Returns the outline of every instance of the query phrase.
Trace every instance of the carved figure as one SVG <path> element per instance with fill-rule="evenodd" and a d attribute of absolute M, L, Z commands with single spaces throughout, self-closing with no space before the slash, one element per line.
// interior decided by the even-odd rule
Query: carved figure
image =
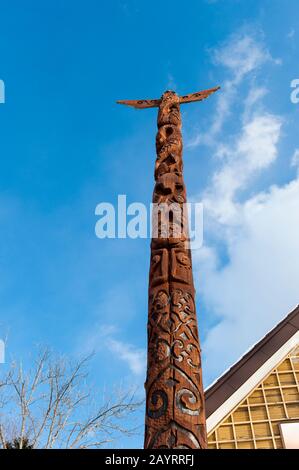
<path fill-rule="evenodd" d="M 164 206 L 164 211 L 153 211 L 153 228 L 155 233 L 152 237 L 149 282 L 148 327 L 148 365 L 145 386 L 146 391 L 145 448 L 194 448 L 203 449 L 207 447 L 200 347 L 199 342 L 194 298 L 195 294 L 192 272 L 192 262 L 188 234 L 187 218 L 183 206 L 187 202 L 185 185 L 183 180 L 182 143 L 180 104 L 202 100 L 219 88 L 215 88 L 197 93 L 180 97 L 174 91 L 166 91 L 159 100 L 119 101 L 118 103 L 140 108 L 159 107 L 156 143 L 157 156 L 155 166 L 155 184 L 153 196 L 153 202 Z"/>

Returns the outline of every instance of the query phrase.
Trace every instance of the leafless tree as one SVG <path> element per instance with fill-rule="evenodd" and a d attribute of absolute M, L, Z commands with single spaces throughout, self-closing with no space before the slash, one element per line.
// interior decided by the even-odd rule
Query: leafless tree
<path fill-rule="evenodd" d="M 87 385 L 88 371 L 87 365 L 90 357 L 86 357 L 76 362 L 57 357 L 47 349 L 41 349 L 38 354 L 33 366 L 26 371 L 22 364 L 13 363 L 8 369 L 0 380 L 0 448 L 51 448 L 91 448 L 106 447 L 121 435 L 131 435 L 137 431 L 138 427 L 130 427 L 127 423 L 133 421 L 134 412 L 142 405 L 142 400 L 137 400 L 133 391 L 109 390 L 109 398 L 102 395 L 100 404 L 91 387 Z"/>

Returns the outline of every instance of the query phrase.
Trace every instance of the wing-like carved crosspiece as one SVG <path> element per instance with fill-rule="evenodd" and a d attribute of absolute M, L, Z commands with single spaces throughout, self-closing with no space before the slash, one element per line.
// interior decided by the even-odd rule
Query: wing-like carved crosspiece
<path fill-rule="evenodd" d="M 219 89 L 219 87 L 180 97 L 174 91 L 166 91 L 159 100 L 118 101 L 118 103 L 140 108 L 159 107 L 158 116 L 158 130 L 156 138 L 155 184 L 152 202 L 170 209 L 175 204 L 183 216 L 168 219 L 168 230 L 165 231 L 164 213 L 157 214 L 153 211 L 153 228 L 149 280 L 148 324 L 148 353 L 147 376 L 145 384 L 146 396 L 145 439 L 144 448 L 192 448 L 203 449 L 207 447 L 205 412 L 200 349 L 195 306 L 195 292 L 192 271 L 192 263 L 185 204 L 187 200 L 183 174 L 181 121 L 180 104 L 203 100 Z"/>
<path fill-rule="evenodd" d="M 137 109 L 142 109 L 155 107 L 159 107 L 162 101 L 162 97 L 161 99 L 154 99 L 132 100 L 118 100 L 116 103 L 133 107 Z M 179 97 L 179 103 L 181 104 L 204 100 L 208 97 L 213 93 L 220 89 L 220 87 L 216 87 L 210 89 L 204 90 L 190 94 Z"/>

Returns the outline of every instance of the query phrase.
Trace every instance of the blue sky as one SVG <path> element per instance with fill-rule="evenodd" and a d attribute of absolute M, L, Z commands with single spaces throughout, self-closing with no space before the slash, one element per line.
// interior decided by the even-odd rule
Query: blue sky
<path fill-rule="evenodd" d="M 156 110 L 136 111 L 114 104 L 117 99 L 157 98 L 169 87 L 182 94 L 220 85 L 222 91 L 205 102 L 183 107 L 185 178 L 190 199 L 204 202 L 204 246 L 193 254 L 198 314 L 204 361 L 204 378 L 207 385 L 271 328 L 298 303 L 299 248 L 298 229 L 299 175 L 298 106 L 290 102 L 291 81 L 299 77 L 298 54 L 299 24 L 296 1 L 217 0 L 166 1 L 32 1 L 2 0 L 0 7 L 0 78 L 5 82 L 6 102 L 0 105 L 0 306 L 0 337 L 7 338 L 6 357 L 23 358 L 39 344 L 47 344 L 59 352 L 74 356 L 93 350 L 92 378 L 99 388 L 135 384 L 142 390 L 144 378 L 147 310 L 147 278 L 149 263 L 149 240 L 99 240 L 95 235 L 95 206 L 102 201 L 116 203 L 118 194 L 126 194 L 128 203 L 136 201 L 147 203 L 151 200 L 155 154 Z M 117 445 L 143 446 L 141 434 L 128 443 L 124 440 Z"/>

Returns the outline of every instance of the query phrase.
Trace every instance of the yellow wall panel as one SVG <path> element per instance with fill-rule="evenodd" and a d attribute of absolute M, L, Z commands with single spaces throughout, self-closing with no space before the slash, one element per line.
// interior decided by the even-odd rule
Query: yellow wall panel
<path fill-rule="evenodd" d="M 249 449 L 263 449 L 283 448 L 279 428 L 279 423 L 287 421 L 299 419 L 299 347 L 297 347 L 245 398 L 217 427 L 210 432 L 208 438 L 209 448 L 220 449 L 232 449 L 236 448 Z"/>

